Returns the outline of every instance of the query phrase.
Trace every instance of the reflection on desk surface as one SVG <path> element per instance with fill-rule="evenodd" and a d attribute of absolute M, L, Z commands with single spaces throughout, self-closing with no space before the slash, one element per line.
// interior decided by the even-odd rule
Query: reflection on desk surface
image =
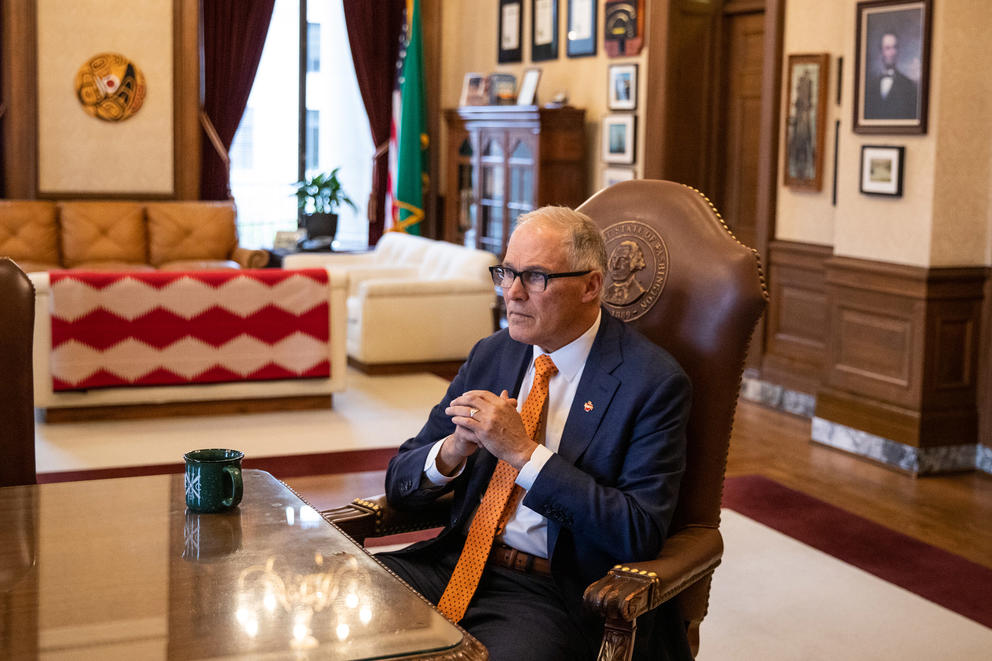
<path fill-rule="evenodd" d="M 153 659 L 200 659 L 237 656 L 354 659 L 458 650 L 469 658 L 485 657 L 480 645 L 451 624 L 276 479 L 261 471 L 245 470 L 245 497 L 240 507 L 226 514 L 196 515 L 185 511 L 182 474 L 0 489 L 0 658 L 73 657 Z"/>

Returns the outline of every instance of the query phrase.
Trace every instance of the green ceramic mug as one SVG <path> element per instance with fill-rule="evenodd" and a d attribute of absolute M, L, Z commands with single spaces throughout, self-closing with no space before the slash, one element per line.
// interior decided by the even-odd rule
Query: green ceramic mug
<path fill-rule="evenodd" d="M 185 485 L 186 505 L 191 511 L 205 513 L 221 512 L 233 509 L 240 503 L 243 493 L 241 462 L 244 456 L 242 451 L 227 449 L 202 449 L 188 452 L 184 456 L 186 464 Z"/>

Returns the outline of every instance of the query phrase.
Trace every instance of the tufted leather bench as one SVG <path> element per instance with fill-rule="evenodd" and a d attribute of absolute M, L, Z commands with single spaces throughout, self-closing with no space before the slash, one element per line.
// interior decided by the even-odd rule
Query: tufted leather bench
<path fill-rule="evenodd" d="M 249 250 L 239 247 L 236 229 L 236 210 L 233 201 L 80 201 L 0 200 L 0 256 L 11 257 L 26 273 L 67 268 L 85 270 L 190 270 L 224 268 L 260 268 L 267 264 L 268 254 L 261 250 Z"/>

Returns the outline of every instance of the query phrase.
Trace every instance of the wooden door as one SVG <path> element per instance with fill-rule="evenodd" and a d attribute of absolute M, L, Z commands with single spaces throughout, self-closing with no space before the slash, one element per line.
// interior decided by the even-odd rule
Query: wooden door
<path fill-rule="evenodd" d="M 724 88 L 726 92 L 722 104 L 720 135 L 723 139 L 718 140 L 716 200 L 717 206 L 729 226 L 741 242 L 750 247 L 760 248 L 757 212 L 761 115 L 762 107 L 762 68 L 764 53 L 764 10 L 725 14 L 724 22 L 725 46 Z"/>

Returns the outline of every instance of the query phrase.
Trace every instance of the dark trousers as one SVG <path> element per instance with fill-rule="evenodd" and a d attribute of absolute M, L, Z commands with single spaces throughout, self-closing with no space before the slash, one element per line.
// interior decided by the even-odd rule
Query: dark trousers
<path fill-rule="evenodd" d="M 486 647 L 492 661 L 576 661 L 595 658 L 599 645 L 600 630 L 589 631 L 569 616 L 563 598 L 551 577 L 533 573 L 526 573 L 487 564 L 477 590 L 460 624 Z M 453 535 L 455 542 L 444 541 L 411 551 L 380 553 L 375 556 L 435 605 L 439 601 L 459 556 L 463 541 Z"/>

